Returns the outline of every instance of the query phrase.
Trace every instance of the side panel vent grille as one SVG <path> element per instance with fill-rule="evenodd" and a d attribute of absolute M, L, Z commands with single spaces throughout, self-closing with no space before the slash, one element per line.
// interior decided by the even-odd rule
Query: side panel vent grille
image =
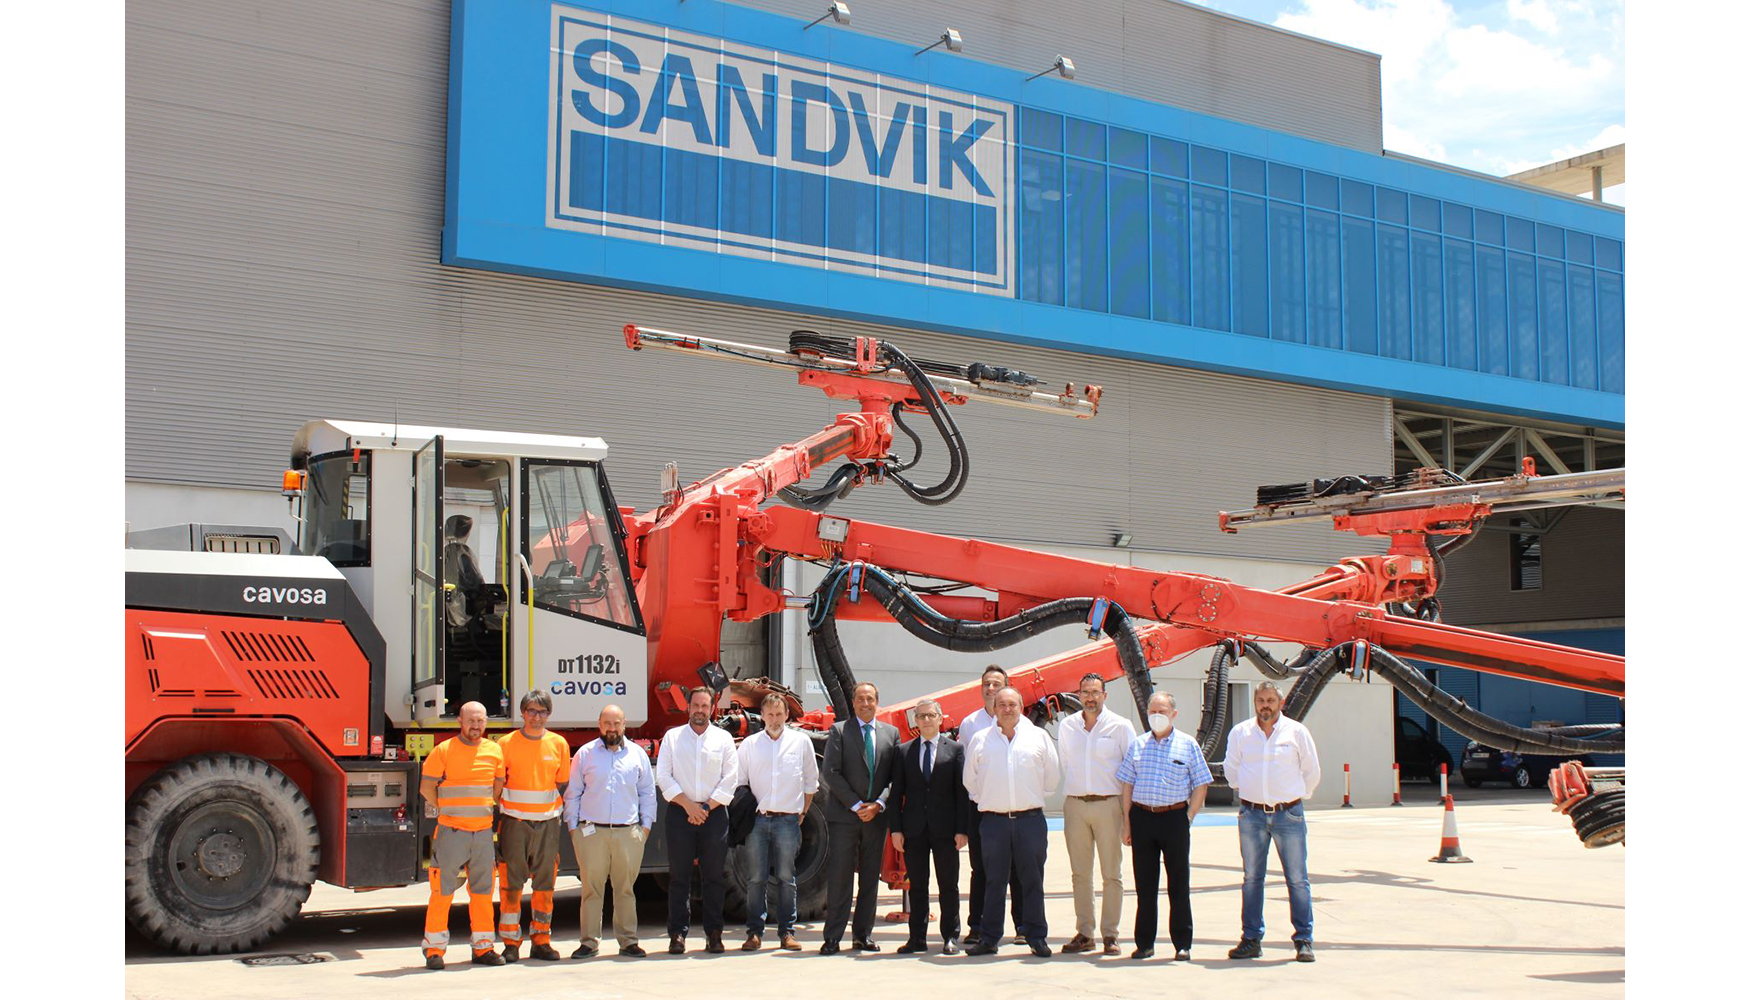
<path fill-rule="evenodd" d="M 339 699 L 339 694 L 321 669 L 267 668 L 250 668 L 247 673 L 261 695 L 270 699 Z"/>
<path fill-rule="evenodd" d="M 315 662 L 315 657 L 301 638 L 294 635 L 283 635 L 266 632 L 220 631 L 223 637 L 238 660 L 254 662 Z"/>
<path fill-rule="evenodd" d="M 149 633 L 142 631 L 140 635 L 143 648 L 144 659 L 148 661 L 155 660 L 155 652 L 151 637 Z"/>

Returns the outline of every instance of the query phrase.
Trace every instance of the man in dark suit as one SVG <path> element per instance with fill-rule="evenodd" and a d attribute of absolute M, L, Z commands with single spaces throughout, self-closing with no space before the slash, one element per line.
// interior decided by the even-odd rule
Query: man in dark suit
<path fill-rule="evenodd" d="M 851 884 L 854 876 L 858 884 L 851 948 L 855 951 L 879 951 L 872 939 L 883 851 L 889 828 L 886 812 L 899 741 L 897 728 L 874 719 L 880 696 L 874 683 L 860 683 L 852 691 L 854 717 L 830 727 L 820 779 L 828 791 L 828 897 L 820 954 L 836 954 L 851 908 Z"/>
<path fill-rule="evenodd" d="M 958 880 L 959 850 L 967 846 L 970 826 L 970 803 L 963 781 L 963 750 L 956 741 L 940 735 L 942 709 L 932 698 L 917 702 L 913 714 L 920 735 L 902 745 L 893 777 L 892 801 L 898 813 L 900 829 L 892 835 L 896 848 L 903 851 L 909 884 L 910 937 L 898 950 L 903 954 L 928 952 L 926 940 L 929 905 L 929 867 L 933 858 L 941 907 L 940 930 L 944 941 L 943 954 L 952 955 L 959 951 L 960 925 Z"/>

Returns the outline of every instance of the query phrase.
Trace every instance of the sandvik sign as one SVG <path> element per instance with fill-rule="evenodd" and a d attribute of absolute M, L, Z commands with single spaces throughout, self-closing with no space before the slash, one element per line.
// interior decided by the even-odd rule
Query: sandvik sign
<path fill-rule="evenodd" d="M 557 5 L 552 8 L 547 226 L 1004 295 L 1013 295 L 1012 104 L 588 10 Z"/>

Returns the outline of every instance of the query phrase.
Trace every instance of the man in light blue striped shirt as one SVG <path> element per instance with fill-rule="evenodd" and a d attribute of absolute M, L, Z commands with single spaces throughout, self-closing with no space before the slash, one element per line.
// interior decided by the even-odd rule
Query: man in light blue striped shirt
<path fill-rule="evenodd" d="M 569 780 L 565 788 L 563 819 L 570 831 L 583 887 L 580 918 L 581 944 L 571 958 L 587 958 L 597 953 L 606 883 L 611 879 L 615 890 L 616 936 L 622 956 L 641 957 L 646 953 L 638 943 L 633 889 L 641 864 L 643 850 L 656 815 L 656 795 L 652 765 L 644 749 L 625 740 L 623 710 L 611 704 L 604 708 L 597 723 L 601 736 L 579 748 L 573 757 Z"/>
<path fill-rule="evenodd" d="M 1193 933 L 1190 894 L 1189 850 L 1191 821 L 1202 806 L 1213 775 L 1193 737 L 1176 729 L 1176 700 L 1170 693 L 1156 692 L 1148 704 L 1148 732 L 1132 741 L 1117 770 L 1124 816 L 1123 841 L 1131 845 L 1137 900 L 1134 960 L 1153 956 L 1158 920 L 1159 879 L 1164 861 L 1169 899 L 1169 929 L 1177 961 L 1189 961 Z"/>

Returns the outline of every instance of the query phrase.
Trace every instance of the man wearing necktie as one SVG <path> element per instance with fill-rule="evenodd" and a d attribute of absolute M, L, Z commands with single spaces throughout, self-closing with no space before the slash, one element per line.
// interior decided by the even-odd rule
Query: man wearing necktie
<path fill-rule="evenodd" d="M 872 939 L 883 850 L 888 830 L 887 801 L 899 740 L 898 730 L 890 724 L 874 720 L 880 697 L 875 684 L 860 683 L 852 691 L 854 717 L 834 724 L 829 731 L 820 778 L 828 792 L 828 895 L 821 954 L 838 954 L 846 921 L 851 918 L 852 879 L 858 880 L 851 946 L 853 951 L 879 951 Z"/>
<path fill-rule="evenodd" d="M 944 943 L 942 954 L 957 954 L 960 944 L 959 850 L 967 845 L 972 809 L 963 782 L 963 747 L 941 734 L 942 708 L 933 699 L 922 699 L 912 710 L 920 735 L 900 748 L 898 766 L 894 769 L 892 799 L 900 829 L 893 832 L 894 845 L 903 852 L 909 885 L 910 934 L 907 943 L 899 948 L 900 954 L 927 953 L 930 868 L 933 859 L 941 911 L 940 929 Z"/>

